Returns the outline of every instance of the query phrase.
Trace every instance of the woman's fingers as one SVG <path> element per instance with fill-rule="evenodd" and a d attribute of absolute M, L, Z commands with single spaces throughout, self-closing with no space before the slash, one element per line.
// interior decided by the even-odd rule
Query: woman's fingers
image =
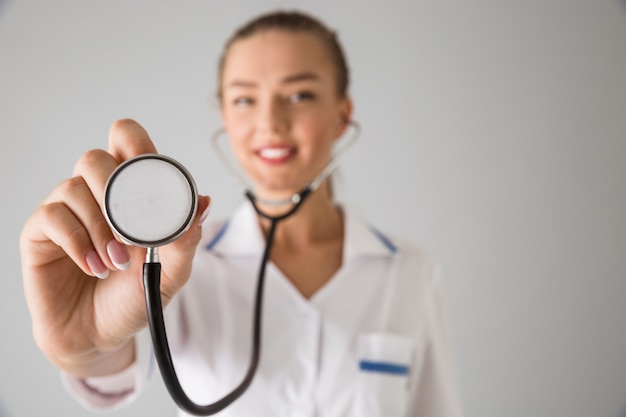
<path fill-rule="evenodd" d="M 129 267 L 130 257 L 127 248 L 116 240 L 102 212 L 102 198 L 106 181 L 118 164 L 115 158 L 105 151 L 96 149 L 87 152 L 80 157 L 74 169 L 74 177 L 64 181 L 56 187 L 48 198 L 44 201 L 44 205 L 59 203 L 65 208 L 64 212 L 58 209 L 49 214 L 58 216 L 58 218 L 46 217 L 41 226 L 50 236 L 84 272 L 102 278 L 108 275 L 109 270 L 123 270 Z M 81 228 L 80 233 L 67 236 L 62 235 Z M 81 236 L 78 242 L 72 242 L 73 236 Z M 82 237 L 87 236 L 89 241 Z"/>
<path fill-rule="evenodd" d="M 103 215 L 100 207 L 90 187 L 83 176 L 77 176 L 67 180 L 58 185 L 42 207 L 43 214 L 39 223 L 43 233 L 62 248 L 73 261 L 86 273 L 102 278 L 107 277 L 109 269 L 125 269 L 129 261 L 128 252 L 124 246 L 115 240 L 110 228 Z"/>
<path fill-rule="evenodd" d="M 110 175 L 118 165 L 116 159 L 110 154 L 98 149 L 85 152 L 75 166 L 74 172 L 75 178 L 80 178 L 90 191 L 91 197 L 83 190 L 71 196 L 57 196 L 72 203 L 68 205 L 75 211 L 77 216 L 86 227 L 92 239 L 93 245 L 99 258 L 108 268 L 113 269 L 125 270 L 129 267 L 130 257 L 125 245 L 113 239 L 113 235 L 102 213 L 103 197 L 106 182 Z M 92 252 L 89 259 L 93 262 L 98 262 L 96 254 Z"/>
<path fill-rule="evenodd" d="M 113 123 L 109 132 L 109 153 L 120 163 L 126 160 L 139 155 L 149 153 L 157 153 L 156 148 L 144 128 L 132 119 L 122 119 Z"/>
<path fill-rule="evenodd" d="M 94 149 L 83 154 L 79 159 L 74 167 L 73 176 L 82 178 L 91 191 L 99 205 L 102 206 L 102 202 L 105 185 L 109 177 L 119 164 L 117 160 L 112 155 L 105 151 L 100 149 Z"/>
<path fill-rule="evenodd" d="M 107 268 L 101 260 L 99 262 L 88 255 L 94 249 L 89 234 L 84 226 L 67 206 L 60 202 L 52 202 L 40 206 L 33 214 L 29 222 L 27 222 L 23 230 L 21 242 L 23 252 L 32 254 L 24 259 L 27 267 L 36 268 L 47 265 L 67 256 L 87 275 L 106 275 Z"/>

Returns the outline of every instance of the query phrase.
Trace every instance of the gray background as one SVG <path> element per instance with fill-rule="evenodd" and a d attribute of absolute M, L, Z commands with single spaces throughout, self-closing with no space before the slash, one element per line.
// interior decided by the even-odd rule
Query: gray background
<path fill-rule="evenodd" d="M 625 416 L 626 410 L 626 8 L 624 2 L 551 0 L 519 1 L 241 1 L 217 0 L 170 2 L 110 0 L 18 0 L 0 3 L 0 194 L 1 260 L 4 270 L 0 282 L 0 406 L 8 416 L 80 416 L 89 414 L 64 393 L 56 372 L 34 345 L 21 285 L 17 238 L 24 221 L 54 185 L 71 173 L 75 159 L 88 148 L 106 147 L 108 126 L 117 118 L 134 117 L 149 130 L 160 150 L 184 162 L 194 174 L 202 192 L 214 195 L 213 218 L 226 216 L 243 198 L 211 151 L 207 137 L 219 124 L 215 94 L 215 67 L 222 43 L 235 27 L 253 15 L 278 6 L 312 11 L 339 30 L 353 69 L 352 93 L 363 129 L 362 139 L 341 167 L 342 198 L 357 207 L 380 228 L 409 239 L 427 248 L 444 266 L 449 318 L 467 416 L 479 417 L 525 416 Z M 174 416 L 174 408 L 157 377 L 137 403 L 111 416 Z"/>

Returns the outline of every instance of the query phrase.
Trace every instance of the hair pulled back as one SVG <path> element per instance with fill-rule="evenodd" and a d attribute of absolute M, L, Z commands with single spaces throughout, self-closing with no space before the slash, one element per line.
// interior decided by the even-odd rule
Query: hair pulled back
<path fill-rule="evenodd" d="M 225 63 L 230 48 L 235 42 L 269 30 L 279 30 L 296 33 L 303 33 L 312 35 L 319 40 L 327 51 L 335 69 L 337 93 L 339 97 L 347 97 L 349 82 L 349 72 L 346 58 L 335 31 L 331 30 L 319 20 L 307 14 L 296 11 L 276 11 L 256 17 L 239 28 L 234 33 L 226 43 L 219 64 L 218 72 L 219 79 L 218 96 L 221 100 L 221 85 Z"/>

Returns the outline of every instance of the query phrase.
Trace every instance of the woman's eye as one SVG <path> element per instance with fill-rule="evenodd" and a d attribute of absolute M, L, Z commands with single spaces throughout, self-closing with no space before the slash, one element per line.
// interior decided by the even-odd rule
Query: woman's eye
<path fill-rule="evenodd" d="M 310 101 L 315 99 L 315 95 L 311 92 L 306 91 L 302 91 L 291 95 L 289 97 L 289 101 L 292 103 L 297 103 L 305 101 Z"/>
<path fill-rule="evenodd" d="M 233 104 L 236 106 L 239 106 L 244 107 L 249 106 L 253 104 L 253 99 L 249 97 L 238 97 L 233 100 Z"/>

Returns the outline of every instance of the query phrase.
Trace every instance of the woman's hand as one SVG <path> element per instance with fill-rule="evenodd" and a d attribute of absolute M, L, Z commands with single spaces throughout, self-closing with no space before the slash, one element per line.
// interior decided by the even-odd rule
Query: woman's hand
<path fill-rule="evenodd" d="M 76 164 L 73 177 L 60 183 L 35 211 L 26 223 L 21 234 L 20 243 L 25 293 L 33 323 L 33 331 L 37 344 L 53 363 L 62 369 L 77 376 L 94 376 L 110 374 L 123 369 L 134 361 L 133 335 L 146 324 L 146 317 L 142 278 L 142 267 L 145 257 L 145 249 L 125 246 L 114 237 L 102 212 L 102 198 L 106 181 L 113 170 L 127 159 L 145 153 L 156 153 L 156 149 L 144 129 L 133 120 L 122 120 L 113 124 L 110 131 L 109 150 L 93 150 L 84 154 Z M 184 285 L 190 274 L 191 262 L 201 235 L 200 226 L 201 214 L 206 212 L 210 202 L 209 197 L 199 197 L 198 216 L 189 231 L 175 242 L 159 249 L 162 266 L 161 292 L 164 304 Z"/>

